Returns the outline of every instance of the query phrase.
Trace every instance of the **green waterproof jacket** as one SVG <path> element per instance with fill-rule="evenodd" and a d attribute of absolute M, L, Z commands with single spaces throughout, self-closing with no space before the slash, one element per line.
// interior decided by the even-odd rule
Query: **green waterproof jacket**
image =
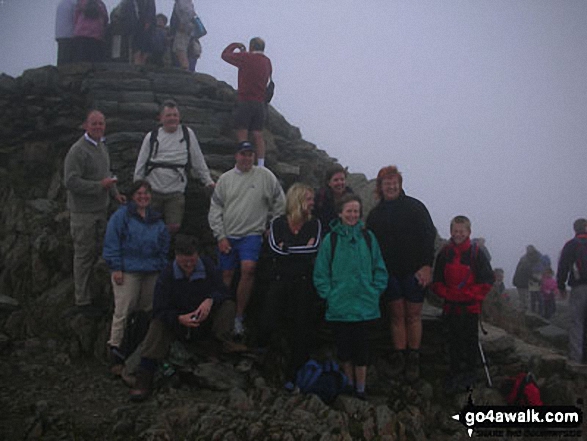
<path fill-rule="evenodd" d="M 327 301 L 326 321 L 354 322 L 372 320 L 380 317 L 379 300 L 381 293 L 385 290 L 388 280 L 388 275 L 377 240 L 372 232 L 366 231 L 372 240 L 370 248 L 363 233 L 364 225 L 360 221 L 354 226 L 343 225 L 338 219 L 332 222 L 332 232 L 326 236 L 319 250 L 314 269 L 314 283 L 319 295 Z M 331 236 L 334 232 L 337 236 L 335 250 L 333 256 Z"/>

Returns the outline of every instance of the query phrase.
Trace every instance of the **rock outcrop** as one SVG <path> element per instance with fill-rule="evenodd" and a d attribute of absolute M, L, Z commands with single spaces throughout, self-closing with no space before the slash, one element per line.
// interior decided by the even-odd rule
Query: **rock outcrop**
<path fill-rule="evenodd" d="M 145 134 L 155 126 L 159 103 L 170 97 L 179 103 L 183 122 L 194 128 L 213 175 L 217 176 L 232 167 L 235 141 L 229 122 L 236 95 L 232 88 L 208 75 L 119 64 L 77 64 L 62 68 L 46 67 L 26 71 L 19 79 L 0 74 L 0 353 L 11 355 L 0 361 L 0 377 L 5 387 L 0 388 L 0 403 L 5 410 L 0 418 L 0 438 L 93 439 L 314 439 L 331 440 L 370 439 L 393 440 L 466 439 L 464 428 L 449 418 L 465 404 L 468 396 L 443 397 L 442 381 L 447 365 L 438 308 L 426 309 L 421 380 L 411 386 L 389 375 L 390 368 L 385 355 L 390 340 L 376 342 L 375 357 L 368 373 L 369 402 L 342 395 L 332 406 L 325 406 L 317 397 L 286 394 L 268 373 L 276 367 L 255 357 L 186 358 L 173 377 L 182 380 L 178 386 L 162 377 L 157 398 L 138 407 L 121 404 L 125 394 L 114 380 L 92 381 L 103 360 L 110 318 L 90 319 L 80 316 L 63 318 L 62 313 L 73 304 L 72 249 L 62 176 L 65 153 L 82 132 L 80 125 L 88 109 L 99 108 L 107 116 L 107 135 L 113 166 L 122 190 L 129 187 L 139 147 Z M 490 362 L 489 371 L 495 385 L 530 364 L 539 378 L 546 403 L 571 405 L 584 396 L 585 375 L 554 351 L 530 345 L 496 327 L 489 327 L 489 334 L 483 337 L 483 347 Z M 325 168 L 336 161 L 302 137 L 299 129 L 291 125 L 271 106 L 265 136 L 267 143 L 267 163 L 285 187 L 300 180 L 317 187 L 321 184 Z M 200 237 L 211 248 L 214 243 L 206 221 L 210 195 L 200 183 L 189 180 L 184 230 Z M 99 263 L 95 267 L 93 289 L 105 305 L 113 303 L 106 267 Z M 364 197 L 366 212 L 372 204 L 373 184 L 362 175 L 351 175 L 350 185 Z M 502 404 L 503 396 L 498 390 L 482 387 L 483 370 L 479 370 L 480 386 L 472 395 L 479 403 Z M 542 329 L 555 348 L 562 338 L 556 329 Z M 88 365 L 77 363 L 93 353 Z"/>

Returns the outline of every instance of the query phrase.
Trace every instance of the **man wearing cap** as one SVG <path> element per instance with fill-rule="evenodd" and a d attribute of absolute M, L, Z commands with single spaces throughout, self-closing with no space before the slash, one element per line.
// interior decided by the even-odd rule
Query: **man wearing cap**
<path fill-rule="evenodd" d="M 225 173 L 219 178 L 212 197 L 209 214 L 209 224 L 218 243 L 219 257 L 219 265 L 223 273 L 223 280 L 226 286 L 231 286 L 235 270 L 240 263 L 240 278 L 236 293 L 237 307 L 234 331 L 235 335 L 240 336 L 244 335 L 243 317 L 253 287 L 255 270 L 262 242 L 262 236 L 270 219 L 285 212 L 285 195 L 275 175 L 266 168 L 254 166 L 255 153 L 251 144 L 247 141 L 239 143 L 235 156 L 236 166 Z"/>
<path fill-rule="evenodd" d="M 240 43 L 232 43 L 225 48 L 221 56 L 224 61 L 238 68 L 238 94 L 237 103 L 234 114 L 234 125 L 238 142 L 247 141 L 250 130 L 257 152 L 258 165 L 263 168 L 265 155 L 265 144 L 262 131 L 266 117 L 267 108 L 266 103 L 266 89 L 272 73 L 272 67 L 270 59 L 264 53 L 265 43 L 263 39 L 256 37 L 250 40 L 248 53 L 244 44 Z"/>
<path fill-rule="evenodd" d="M 70 226 L 74 252 L 73 271 L 74 275 L 76 312 L 88 315 L 100 315 L 100 310 L 93 303 L 89 282 L 93 266 L 101 252 L 107 217 L 107 211 L 111 197 L 123 204 L 127 199 L 117 191 L 116 184 L 117 178 L 111 175 L 109 154 L 105 142 L 105 116 L 99 111 L 93 110 L 88 113 L 83 125 L 86 133 L 73 144 L 65 158 L 64 165 L 64 183 L 67 190 L 67 205 L 70 212 Z"/>

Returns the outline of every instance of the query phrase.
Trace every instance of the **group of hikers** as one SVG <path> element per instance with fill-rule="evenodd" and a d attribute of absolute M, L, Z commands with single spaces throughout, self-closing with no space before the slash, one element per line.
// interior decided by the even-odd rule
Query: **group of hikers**
<path fill-rule="evenodd" d="M 569 359 L 573 362 L 581 365 L 585 363 L 584 342 L 584 335 L 587 316 L 587 219 L 579 218 L 573 223 L 574 237 L 565 244 L 561 252 L 555 277 L 549 257 L 540 253 L 533 245 L 528 245 L 525 253 L 519 261 L 512 281 L 517 290 L 521 309 L 526 312 L 529 302 L 531 311 L 549 319 L 556 313 L 556 299 L 565 299 L 567 295 L 566 286 L 570 286 L 569 305 L 570 318 L 569 337 Z"/>
<path fill-rule="evenodd" d="M 75 62 L 102 62 L 108 60 L 118 60 L 127 61 L 137 65 L 152 64 L 158 66 L 175 66 L 187 70 L 194 71 L 202 50 L 200 38 L 205 35 L 206 31 L 194 8 L 193 0 L 175 0 L 170 20 L 164 13 L 157 13 L 155 0 L 122 0 L 111 12 L 110 17 L 103 0 L 61 0 L 57 6 L 55 30 L 55 37 L 58 44 L 57 66 Z"/>
<path fill-rule="evenodd" d="M 271 61 L 264 54 L 265 41 L 257 37 L 250 40 L 249 50 L 241 43 L 229 44 L 221 57 L 238 68 L 238 96 L 233 118 L 236 140 L 235 165 L 214 183 L 193 129 L 181 124 L 180 110 L 174 100 L 163 101 L 159 114 L 160 126 L 145 135 L 138 155 L 128 199 L 119 192 L 105 142 L 106 118 L 99 110 L 90 110 L 83 124 L 85 134 L 71 147 L 63 164 L 74 252 L 75 312 L 89 316 L 103 314 L 90 291 L 90 278 L 95 261 L 101 254 L 110 269 L 114 300 L 114 310 L 108 344 L 114 374 L 121 375 L 128 355 L 123 342 L 130 314 L 136 311 L 152 312 L 131 394 L 132 400 L 141 400 L 150 395 L 157 366 L 175 339 L 194 340 L 210 334 L 228 350 L 246 341 L 247 325 L 259 328 L 258 346 L 268 347 L 276 333 L 283 333 L 290 351 L 285 370 L 286 384 L 295 386 L 296 375 L 314 349 L 321 302 L 325 305 L 324 318 L 333 331 L 338 359 L 348 380 L 348 392 L 365 400 L 366 371 L 371 358 L 368 333 L 386 308 L 393 349 L 390 359 L 392 373 L 414 383 L 420 376 L 420 348 L 422 337 L 422 306 L 428 288 L 444 300 L 443 313 L 447 322 L 450 364 L 445 389 L 450 394 L 474 385 L 478 354 L 478 326 L 481 304 L 495 282 L 489 254 L 483 244 L 471 240 L 471 221 L 465 216 L 455 216 L 450 223 L 451 240 L 435 255 L 436 230 L 425 204 L 403 192 L 403 177 L 396 166 L 383 166 L 377 175 L 375 195 L 379 203 L 364 217 L 362 200 L 346 184 L 346 170 L 337 164 L 326 170 L 324 186 L 317 190 L 303 183 L 294 183 L 285 194 L 277 178 L 265 165 L 263 129 L 267 115 L 267 96 L 272 73 Z M 213 191 L 208 216 L 209 226 L 217 242 L 216 260 L 203 255 L 198 239 L 180 232 L 185 209 L 185 190 L 190 172 Z M 269 285 L 256 323 L 247 322 L 247 309 L 254 288 L 258 262 L 264 249 L 271 263 Z M 558 285 L 562 292 L 567 279 L 574 291 L 584 289 L 587 276 L 573 270 L 576 245 L 567 245 L 559 266 Z M 586 222 L 576 222 L 577 241 L 587 241 Z M 110 197 L 120 203 L 120 208 L 107 220 Z M 169 248 L 173 242 L 174 259 L 168 262 Z M 572 339 L 572 346 L 582 344 L 578 336 Z M 77 0 L 76 11 L 88 0 Z"/>
<path fill-rule="evenodd" d="M 321 299 L 325 300 L 325 320 L 332 327 L 341 368 L 348 378 L 350 391 L 360 398 L 365 398 L 366 369 L 370 359 L 369 330 L 381 316 L 380 303 L 382 296 L 388 312 L 394 350 L 391 361 L 394 372 L 412 382 L 419 378 L 419 351 L 422 335 L 421 312 L 427 286 L 445 299 L 445 310 L 450 326 L 451 379 L 455 388 L 473 384 L 477 351 L 477 323 L 481 302 L 493 284 L 493 274 L 486 255 L 470 243 L 471 222 L 462 215 L 451 220 L 451 241 L 437 256 L 433 275 L 435 228 L 425 205 L 404 193 L 402 175 L 395 166 L 384 166 L 377 175 L 376 196 L 380 201 L 363 222 L 362 201 L 346 184 L 346 170 L 336 163 L 325 174 L 325 186 L 316 191 L 304 183 L 295 183 L 284 193 L 278 180 L 268 168 L 256 166 L 254 146 L 247 141 L 237 143 L 234 168 L 222 174 L 214 184 L 194 132 L 181 124 L 177 104 L 166 100 L 160 110 L 161 127 L 146 135 L 135 166 L 134 181 L 126 199 L 116 188 L 117 178 L 111 175 L 108 152 L 104 142 L 105 116 L 95 109 L 89 113 L 84 123 L 85 134 L 72 146 L 65 159 L 64 181 L 67 189 L 73 241 L 76 312 L 88 315 L 100 314 L 87 284 L 96 258 L 96 245 L 104 238 L 102 255 L 110 269 L 115 304 L 109 343 L 114 372 L 120 375 L 127 355 L 122 347 L 127 319 L 134 310 L 152 311 L 152 319 L 142 347 L 141 360 L 130 396 L 139 401 L 149 395 L 158 361 L 164 357 L 173 339 L 193 339 L 207 332 L 228 347 L 243 340 L 248 325 L 246 315 L 264 239 L 271 259 L 270 282 L 258 324 L 260 347 L 269 345 L 276 331 L 284 334 L 290 350 L 285 375 L 289 383 L 295 381 L 296 371 L 307 361 L 314 347 Z M 217 263 L 202 255 L 197 238 L 178 233 L 184 215 L 186 178 L 189 170 L 213 190 L 208 220 L 217 243 Z M 106 223 L 109 197 L 122 204 Z M 172 235 L 175 257 L 171 263 L 167 260 Z"/>

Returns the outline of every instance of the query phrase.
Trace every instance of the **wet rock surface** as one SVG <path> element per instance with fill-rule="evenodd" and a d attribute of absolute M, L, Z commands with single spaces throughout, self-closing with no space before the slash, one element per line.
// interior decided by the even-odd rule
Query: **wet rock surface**
<path fill-rule="evenodd" d="M 390 374 L 388 326 L 382 323 L 373 339 L 374 357 L 368 371 L 366 402 L 343 394 L 329 407 L 317 398 L 284 391 L 279 355 L 229 354 L 175 347 L 168 361 L 172 368 L 158 373 L 154 395 L 142 404 L 130 404 L 126 385 L 108 372 L 105 350 L 113 304 L 107 269 L 100 260 L 95 265 L 92 285 L 96 300 L 108 311 L 97 319 L 67 314 L 73 303 L 72 250 L 62 177 L 63 159 L 70 146 L 83 134 L 80 126 L 87 110 L 96 106 L 105 112 L 113 168 L 123 191 L 129 186 L 142 137 L 156 125 L 157 106 L 167 97 L 178 101 L 184 122 L 194 128 L 213 175 L 217 176 L 234 165 L 233 150 L 236 141 L 230 128 L 230 116 L 236 96 L 233 88 L 205 74 L 192 74 L 172 69 L 155 69 L 116 64 L 77 64 L 58 69 L 50 66 L 26 71 L 19 79 L 0 74 L 0 315 L 0 439 L 87 440 L 173 440 L 178 439 L 271 440 L 468 440 L 464 427 L 450 418 L 468 401 L 467 393 L 447 397 L 442 391 L 447 364 L 444 332 L 437 307 L 426 307 L 421 379 L 412 385 Z M 492 324 L 482 339 L 492 381 L 497 387 L 507 378 L 530 366 L 539 379 L 545 403 L 570 405 L 585 397 L 586 374 L 581 366 L 571 366 L 565 361 L 561 322 L 545 323 L 498 302 L 490 316 Z M 297 180 L 320 186 L 326 166 L 336 161 L 302 137 L 299 129 L 292 126 L 271 106 L 266 136 L 268 165 L 286 187 Z M 199 182 L 189 181 L 183 231 L 200 236 L 210 252 L 214 243 L 206 219 L 210 195 Z M 484 371 L 480 367 L 472 399 L 483 404 L 503 404 L 503 395 L 498 388 L 485 388 Z M 373 204 L 373 183 L 360 174 L 352 174 L 348 182 L 364 199 L 366 213 Z M 129 373 L 138 361 L 136 355 L 128 363 Z M 324 337 L 323 343 L 328 351 L 332 341 Z"/>

